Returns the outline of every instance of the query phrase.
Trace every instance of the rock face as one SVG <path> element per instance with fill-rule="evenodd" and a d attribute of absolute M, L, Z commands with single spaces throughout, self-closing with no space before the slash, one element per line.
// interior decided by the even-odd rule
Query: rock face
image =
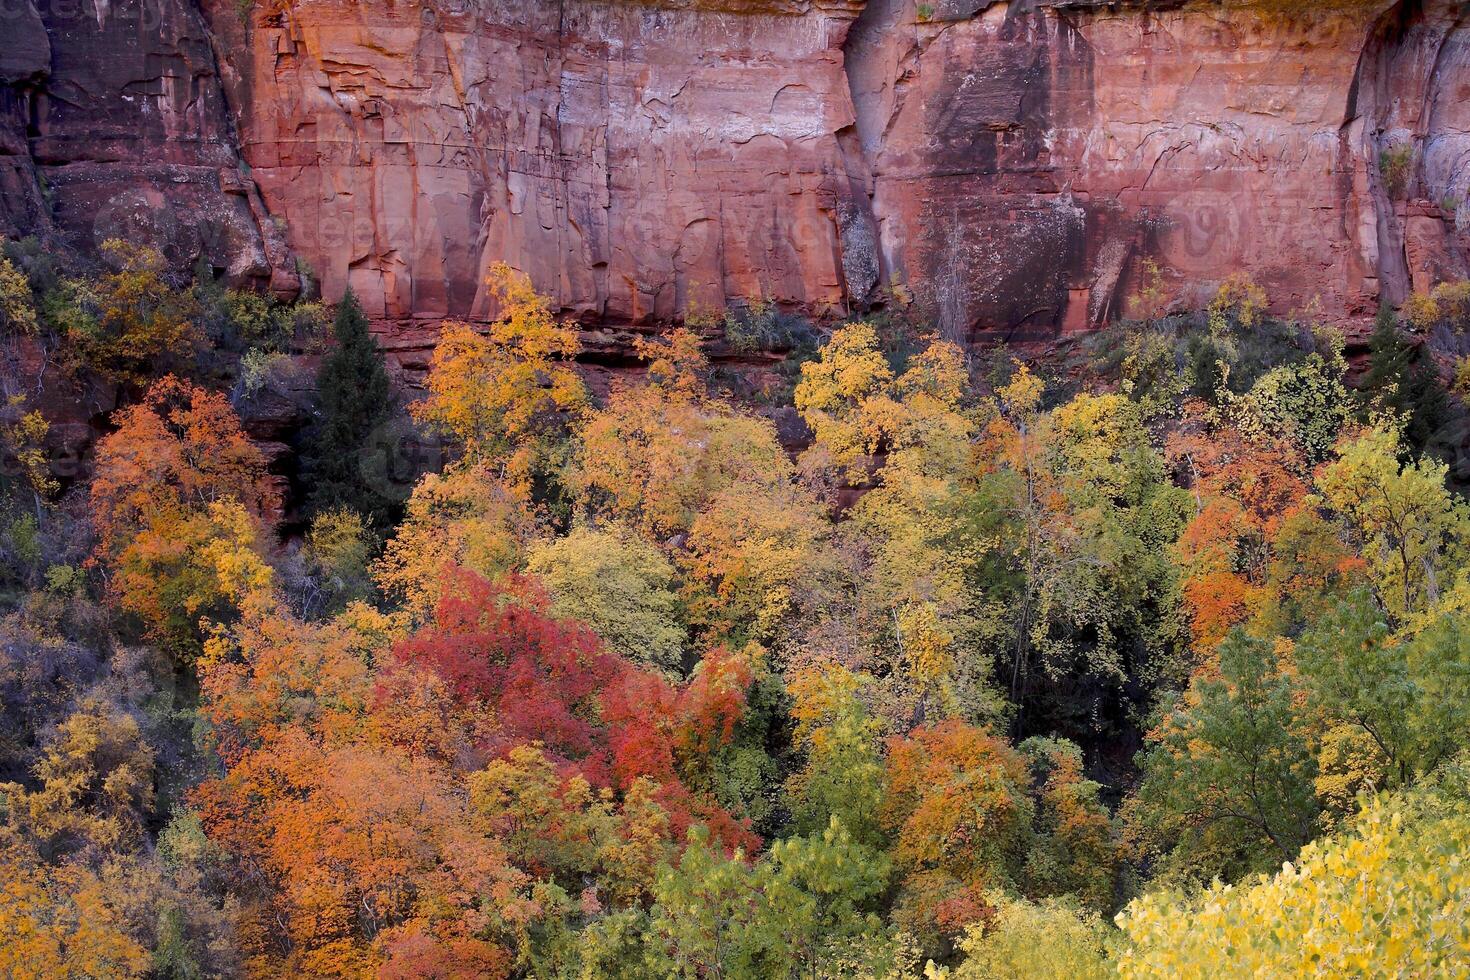
<path fill-rule="evenodd" d="M 838 234 L 849 187 L 836 134 L 851 122 L 840 46 L 856 10 L 845 5 L 760 3 L 679 9 L 625 2 L 478 0 L 428 5 L 301 0 L 255 16 L 247 32 L 230 19 L 231 0 L 212 13 L 230 64 L 232 101 L 241 106 L 241 148 L 272 212 L 289 216 L 293 245 L 306 255 L 330 296 L 350 282 L 369 311 L 391 317 L 486 313 L 481 284 L 489 262 L 502 259 L 527 272 L 568 311 L 595 320 L 638 322 L 671 318 L 695 303 L 721 308 L 728 296 L 770 296 L 818 309 L 837 307 L 873 282 L 845 279 Z"/>
<path fill-rule="evenodd" d="M 83 246 L 116 232 L 152 237 L 182 264 L 201 254 L 234 278 L 294 291 L 298 258 L 331 298 L 350 283 L 371 313 L 401 325 L 489 314 L 481 282 L 488 263 L 505 259 L 588 324 L 648 325 L 751 297 L 836 316 L 881 300 L 901 285 L 954 337 L 1048 337 L 1124 315 L 1153 261 L 1171 298 L 1193 304 L 1234 272 L 1254 276 L 1283 311 L 1317 302 L 1328 316 L 1349 319 L 1470 270 L 1470 12 L 1457 0 L 1295 0 L 1148 2 L 936 0 L 275 0 L 81 0 L 48 8 L 17 0 L 16 39 L 0 53 L 0 232 L 50 231 Z"/>
<path fill-rule="evenodd" d="M 19 30 L 20 44 L 7 37 L 0 64 L 0 232 L 54 234 L 65 244 L 86 250 L 116 236 L 159 246 L 177 265 L 190 265 L 201 255 L 237 283 L 272 283 L 284 292 L 294 290 L 295 282 L 284 270 L 286 251 L 236 150 L 235 130 L 215 72 L 210 32 L 193 0 L 69 0 L 62 2 L 16 0 L 6 5 L 6 31 Z"/>
<path fill-rule="evenodd" d="M 848 41 L 848 61 L 862 146 L 870 164 L 873 210 L 880 226 L 884 264 L 929 297 L 946 329 L 961 334 L 978 329 L 1033 334 L 1092 326 L 1124 311 L 1151 259 L 1177 299 L 1199 304 L 1224 276 L 1243 271 L 1264 285 L 1282 311 L 1318 302 L 1330 316 L 1362 316 L 1437 277 L 1465 276 L 1466 241 L 1443 204 L 1458 206 L 1470 184 L 1470 144 L 1463 118 L 1470 84 L 1470 37 L 1464 4 L 1358 4 L 1297 20 L 1251 7 L 1195 3 L 1169 9 L 1082 5 L 941 5 L 933 22 L 915 24 L 908 3 L 871 3 Z M 1407 153 L 1405 172 L 1390 186 L 1383 160 Z"/>
<path fill-rule="evenodd" d="M 51 50 L 46 28 L 32 0 L 22 0 L 9 8 L 6 43 L 0 47 L 0 233 L 10 233 L 46 227 L 48 223 L 46 208 L 27 140 L 34 88 L 50 72 Z"/>

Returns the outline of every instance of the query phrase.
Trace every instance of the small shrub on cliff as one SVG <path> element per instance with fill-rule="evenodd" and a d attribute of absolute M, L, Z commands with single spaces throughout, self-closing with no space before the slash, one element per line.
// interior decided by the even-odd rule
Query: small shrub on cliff
<path fill-rule="evenodd" d="M 1307 361 L 1316 355 L 1322 370 L 1341 375 L 1341 337 L 1301 320 L 1310 317 L 1310 311 L 1285 319 L 1269 315 L 1267 292 L 1245 275 L 1235 275 L 1224 280 L 1202 316 L 1195 314 L 1168 315 L 1142 323 L 1125 321 L 1101 330 L 1086 341 L 1091 373 L 1114 382 L 1151 416 L 1170 413 L 1185 396 L 1213 404 L 1234 402 L 1274 373 L 1272 384 L 1280 386 L 1284 370 L 1313 373 Z M 1154 286 L 1147 305 L 1140 299 L 1139 312 L 1163 309 L 1162 294 Z M 1153 266 L 1148 266 L 1144 275 L 1154 276 Z"/>
<path fill-rule="evenodd" d="M 249 348 L 257 348 L 267 352 L 284 352 L 291 347 L 298 331 L 296 308 L 282 304 L 260 293 L 249 290 L 230 289 L 215 279 L 213 269 L 202 255 L 195 267 L 192 293 L 198 308 L 198 319 L 206 334 L 216 346 L 231 351 Z"/>
<path fill-rule="evenodd" d="M 1212 332 L 1221 332 L 1232 326 L 1247 329 L 1255 327 L 1263 318 L 1270 301 L 1264 289 L 1254 282 L 1248 274 L 1236 273 L 1226 278 L 1219 287 L 1208 308 L 1209 321 Z"/>
<path fill-rule="evenodd" d="M 310 301 L 296 303 L 290 310 L 290 324 L 293 342 L 297 349 L 309 352 L 319 352 L 325 349 L 329 330 L 329 320 L 325 306 L 321 302 Z"/>
<path fill-rule="evenodd" d="M 1132 312 L 1137 318 L 1147 321 L 1162 319 L 1168 313 L 1169 299 L 1167 283 L 1162 269 L 1154 259 L 1148 259 L 1143 262 L 1140 278 L 1139 288 L 1131 303 Z"/>
<path fill-rule="evenodd" d="M 251 291 L 229 290 L 224 295 L 223 301 L 224 309 L 241 337 L 246 342 L 275 352 L 284 349 L 289 341 L 289 322 L 286 310 L 269 302 L 265 297 Z"/>
<path fill-rule="evenodd" d="M 1463 399 L 1470 397 L 1470 356 L 1462 357 L 1456 361 L 1453 388 L 1456 393 Z"/>
<path fill-rule="evenodd" d="M 0 251 L 26 278 L 34 295 L 43 296 L 58 286 L 62 278 L 63 257 L 43 244 L 34 235 L 18 239 L 0 241 Z"/>
<path fill-rule="evenodd" d="M 43 500 L 52 497 L 60 487 L 52 473 L 46 444 L 51 430 L 50 424 L 40 410 L 29 409 L 24 395 L 13 395 L 0 408 L 0 458 L 5 465 L 0 477 L 0 486 L 11 486 L 31 492 L 38 514 Z"/>
<path fill-rule="evenodd" d="M 803 317 L 783 312 L 777 305 L 769 301 L 763 300 L 750 303 L 745 309 L 733 308 L 725 313 L 722 322 L 726 340 L 732 348 L 741 353 L 770 352 L 795 352 L 803 350 L 816 350 L 818 338 L 810 323 Z"/>
<path fill-rule="evenodd" d="M 239 377 L 233 396 L 237 408 L 258 398 L 264 393 L 271 392 L 284 397 L 290 397 L 296 389 L 304 387 L 306 383 L 303 369 L 299 363 L 286 354 L 251 347 L 241 358 L 239 368 Z"/>
<path fill-rule="evenodd" d="M 1414 151 L 1410 145 L 1397 145 L 1381 151 L 1379 157 L 1379 168 L 1386 192 L 1392 197 L 1401 197 L 1408 190 L 1414 159 Z"/>
<path fill-rule="evenodd" d="M 1456 332 L 1465 332 L 1470 326 L 1470 279 L 1461 281 L 1440 283 L 1429 294 L 1417 293 L 1407 299 L 1400 310 L 1400 317 L 1416 332 L 1426 334 L 1435 327 L 1444 326 Z"/>

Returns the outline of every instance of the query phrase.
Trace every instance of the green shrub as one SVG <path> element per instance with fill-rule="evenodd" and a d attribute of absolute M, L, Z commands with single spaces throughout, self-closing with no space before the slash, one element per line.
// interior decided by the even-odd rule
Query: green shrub
<path fill-rule="evenodd" d="M 1380 151 L 1379 160 L 1379 169 L 1387 193 L 1392 197 L 1401 197 L 1407 192 L 1412 172 L 1414 153 L 1412 146 L 1405 144 L 1399 144 Z"/>

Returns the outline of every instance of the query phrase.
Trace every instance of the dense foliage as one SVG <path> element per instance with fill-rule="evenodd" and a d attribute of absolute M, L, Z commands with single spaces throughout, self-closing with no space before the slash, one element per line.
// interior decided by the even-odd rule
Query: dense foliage
<path fill-rule="evenodd" d="M 721 382 L 695 329 L 636 341 L 646 368 L 596 397 L 574 364 L 579 338 L 517 272 L 492 269 L 493 322 L 447 325 L 404 418 L 365 316 L 348 295 L 327 339 L 322 309 L 169 278 L 159 257 L 116 241 L 93 269 L 11 242 L 0 265 L 0 324 L 8 349 L 0 490 L 0 974 L 41 977 L 887 978 L 1465 975 L 1470 958 L 1470 576 L 1470 509 L 1459 495 L 1451 422 L 1463 408 L 1442 380 L 1431 337 L 1466 327 L 1451 287 L 1381 315 L 1357 392 L 1334 330 L 1270 316 L 1265 292 L 1242 277 L 1227 281 L 1206 310 L 1128 323 L 1029 363 L 928 340 L 904 308 L 814 337 L 764 304 L 697 321 L 738 351 L 799 350 L 789 405 L 752 405 Z M 109 391 L 115 407 L 82 475 L 52 465 L 52 419 L 24 395 L 62 383 Z M 398 432 L 443 442 L 448 457 L 398 500 L 364 463 Z M 251 427 L 263 403 L 288 404 L 321 362 L 296 458 Z"/>

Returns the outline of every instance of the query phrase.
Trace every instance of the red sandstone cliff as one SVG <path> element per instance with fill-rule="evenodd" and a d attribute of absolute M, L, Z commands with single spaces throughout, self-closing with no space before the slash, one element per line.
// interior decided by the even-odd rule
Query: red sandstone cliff
<path fill-rule="evenodd" d="M 1123 312 L 1144 258 L 1155 258 L 1184 302 L 1236 270 L 1252 273 L 1284 310 L 1318 299 L 1329 314 L 1355 317 L 1439 279 L 1466 275 L 1470 186 L 1470 12 L 1451 0 L 1304 0 L 1297 6 L 1341 9 L 1294 17 L 1236 2 L 1140 3 L 859 0 L 430 0 L 281 0 L 246 8 L 230 0 L 17 0 L 0 60 L 0 232 L 48 231 L 83 247 L 117 231 L 158 238 L 181 264 L 201 253 L 235 278 L 293 290 L 297 256 L 333 296 L 349 282 L 379 316 L 403 319 L 482 314 L 481 273 L 496 258 L 521 267 L 569 313 L 607 323 L 649 323 L 742 297 L 763 296 L 823 313 L 863 306 L 895 282 L 909 288 L 956 337 L 988 331 L 1039 336 L 1093 325 Z"/>

